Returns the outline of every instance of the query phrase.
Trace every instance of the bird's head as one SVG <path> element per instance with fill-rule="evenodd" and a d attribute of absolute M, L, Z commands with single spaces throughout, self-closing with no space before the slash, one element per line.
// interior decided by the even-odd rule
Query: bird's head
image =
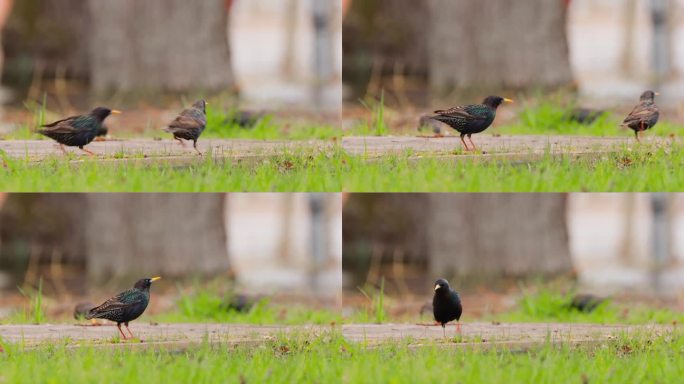
<path fill-rule="evenodd" d="M 112 110 L 108 108 L 104 107 L 97 107 L 91 111 L 91 115 L 95 117 L 100 121 L 104 121 L 110 114 L 120 114 L 121 112 L 117 110 Z"/>
<path fill-rule="evenodd" d="M 656 95 L 659 95 L 659 93 L 649 90 L 647 90 L 642 93 L 640 97 L 640 101 L 644 102 L 644 101 L 653 103 Z"/>
<path fill-rule="evenodd" d="M 450 288 L 448 281 L 445 279 L 438 279 L 435 283 L 434 287 L 434 291 L 437 292 L 447 292 Z"/>
<path fill-rule="evenodd" d="M 197 101 L 192 105 L 193 108 L 201 110 L 201 111 L 206 112 L 206 105 L 208 104 L 205 100 L 201 99 Z"/>
<path fill-rule="evenodd" d="M 144 278 L 139 280 L 135 283 L 134 288 L 145 291 L 150 289 L 152 283 L 162 278 L 160 277 L 154 277 L 152 278 Z"/>
<path fill-rule="evenodd" d="M 511 103 L 514 101 L 510 99 L 497 96 L 487 96 L 482 103 L 483 104 L 490 107 L 495 109 L 499 107 L 502 103 L 506 102 L 507 103 Z"/>

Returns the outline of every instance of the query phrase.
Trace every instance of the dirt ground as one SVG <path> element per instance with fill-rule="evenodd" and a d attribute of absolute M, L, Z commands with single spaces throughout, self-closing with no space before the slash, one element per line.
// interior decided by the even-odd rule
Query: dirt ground
<path fill-rule="evenodd" d="M 542 155 L 548 153 L 555 155 L 563 154 L 574 155 L 605 153 L 612 152 L 626 144 L 629 149 L 639 144 L 631 137 L 610 137 L 552 136 L 522 135 L 497 136 L 484 134 L 473 136 L 474 144 L 485 154 L 463 153 L 463 157 L 483 157 L 504 156 L 513 158 L 516 154 L 523 155 Z M 436 154 L 447 154 L 463 148 L 459 137 L 444 137 L 440 138 L 401 136 L 399 137 L 347 137 L 343 139 L 342 145 L 345 150 L 353 154 L 365 154 L 369 156 L 378 156 L 393 153 L 401 153 L 408 150 L 417 155 Z M 641 141 L 645 143 L 663 145 L 672 140 L 653 137 L 649 137 Z"/>
<path fill-rule="evenodd" d="M 127 347 L 185 349 L 206 341 L 219 345 L 262 345 L 283 334 L 303 334 L 307 336 L 315 336 L 334 330 L 339 331 L 340 327 L 330 326 L 268 326 L 229 324 L 152 324 L 132 323 L 130 328 L 140 340 L 120 342 L 114 339 L 119 333 L 113 324 L 99 326 L 73 325 L 0 325 L 0 335 L 5 342 L 18 343 L 31 347 L 68 341 L 70 345 L 91 345 L 107 347 Z M 560 344 L 603 343 L 622 335 L 643 333 L 662 334 L 675 330 L 673 326 L 646 325 L 641 326 L 581 324 L 527 323 L 463 323 L 460 335 L 456 333 L 455 326 L 447 326 L 447 335 L 450 346 L 483 348 L 500 347 L 525 349 L 547 343 Z M 432 324 L 350 324 L 341 327 L 344 337 L 350 341 L 373 345 L 410 338 L 415 347 L 431 342 L 445 341 L 442 328 Z"/>
<path fill-rule="evenodd" d="M 474 140 L 482 153 L 463 152 L 454 156 L 455 151 L 462 148 L 459 137 L 445 137 L 441 138 L 406 136 L 394 137 L 347 137 L 342 140 L 342 148 L 351 154 L 374 157 L 411 151 L 417 158 L 428 156 L 448 156 L 464 159 L 468 158 L 523 160 L 540 158 L 547 153 L 553 155 L 586 156 L 613 152 L 625 145 L 629 148 L 639 145 L 630 137 L 537 136 L 531 135 L 497 136 L 489 135 L 478 135 Z M 173 140 L 133 139 L 92 142 L 86 148 L 97 155 L 92 157 L 75 148 L 67 148 L 67 152 L 73 152 L 79 156 L 79 160 L 154 162 L 161 160 L 181 163 L 187 163 L 202 158 L 195 153 L 190 142 L 183 147 Z M 322 150 L 331 147 L 334 143 L 315 140 L 305 141 L 275 141 L 228 139 L 201 139 L 198 143 L 198 148 L 203 152 L 211 151 L 213 157 L 237 160 L 248 159 L 261 159 L 287 150 L 304 149 Z M 28 158 L 33 161 L 40 161 L 51 156 L 64 156 L 57 144 L 48 140 L 9 140 L 0 142 L 0 150 L 12 158 Z M 644 140 L 645 144 L 665 145 L 671 143 L 671 139 L 649 137 Z"/>
<path fill-rule="evenodd" d="M 192 149 L 192 143 L 186 143 L 184 148 L 176 140 L 133 139 L 133 140 L 96 141 L 85 147 L 97 155 L 92 157 L 76 148 L 67 148 L 66 150 L 79 156 L 81 160 L 103 160 L 107 157 L 108 162 L 126 158 L 144 162 L 154 159 L 194 161 L 192 159 L 203 159 Z M 216 158 L 261 158 L 299 148 L 322 149 L 332 144 L 319 141 L 274 141 L 223 139 L 200 139 L 197 146 L 201 152 L 206 153 L 211 149 L 211 155 Z M 56 143 L 48 140 L 8 140 L 0 142 L 0 151 L 4 151 L 9 158 L 28 158 L 34 161 L 39 161 L 51 156 L 64 156 Z"/>
<path fill-rule="evenodd" d="M 460 347 L 473 347 L 480 348 L 503 347 L 524 349 L 550 342 L 556 345 L 566 343 L 574 344 L 589 343 L 600 343 L 612 340 L 623 334 L 651 333 L 660 334 L 671 332 L 674 328 L 670 326 L 647 325 L 643 326 L 582 324 L 542 323 L 462 323 L 460 334 L 456 333 L 455 325 L 447 325 L 446 334 L 451 342 L 460 335 L 460 341 L 452 345 Z M 373 344 L 389 341 L 410 338 L 414 340 L 413 345 L 419 346 L 427 342 L 444 340 L 444 334 L 441 326 L 429 324 L 354 324 L 343 326 L 343 334 L 349 341 Z"/>

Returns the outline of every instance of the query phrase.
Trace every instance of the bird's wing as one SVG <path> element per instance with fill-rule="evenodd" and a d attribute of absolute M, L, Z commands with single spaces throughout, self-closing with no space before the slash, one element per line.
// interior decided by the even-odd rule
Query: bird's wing
<path fill-rule="evenodd" d="M 197 115 L 196 110 L 188 109 L 183 111 L 180 115 L 169 124 L 169 128 L 176 129 L 201 129 L 206 124 L 206 120 L 201 117 Z"/>
<path fill-rule="evenodd" d="M 637 105 L 624 120 L 623 123 L 628 123 L 645 119 L 649 118 L 653 113 L 657 112 L 657 108 L 651 106 Z"/>
<path fill-rule="evenodd" d="M 130 300 L 130 290 L 120 293 L 120 294 L 109 299 L 100 305 L 90 310 L 90 314 L 96 316 L 119 310 L 126 307 L 136 304 L 140 303 L 144 300 L 141 298 L 135 298 L 132 300 Z"/>
<path fill-rule="evenodd" d="M 60 133 L 65 134 L 72 133 L 78 130 L 75 123 L 77 123 L 80 116 L 73 116 L 68 118 L 57 121 L 50 124 L 45 125 L 41 126 L 45 129 L 40 130 L 44 132 Z"/>
<path fill-rule="evenodd" d="M 65 123 L 69 124 L 74 120 L 80 116 L 72 116 L 64 119 L 59 120 L 49 124 L 45 124 L 41 126 L 44 127 L 55 127 L 61 125 L 62 125 Z"/>
<path fill-rule="evenodd" d="M 466 105 L 464 106 L 458 106 L 445 110 L 438 110 L 433 113 L 441 116 L 445 116 L 462 118 L 468 120 L 480 120 L 484 119 L 484 116 L 479 116 L 471 113 L 469 110 L 471 106 Z"/>

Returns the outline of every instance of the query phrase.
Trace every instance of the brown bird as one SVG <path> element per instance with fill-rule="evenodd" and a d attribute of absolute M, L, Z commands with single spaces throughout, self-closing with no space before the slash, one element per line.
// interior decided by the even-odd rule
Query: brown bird
<path fill-rule="evenodd" d="M 659 94 L 649 90 L 642 93 L 640 97 L 640 102 L 625 119 L 621 125 L 634 130 L 636 140 L 640 143 L 640 132 L 647 130 L 655 126 L 659 118 L 659 110 L 654 101 L 654 97 Z"/>
<path fill-rule="evenodd" d="M 173 134 L 174 138 L 180 142 L 180 144 L 184 146 L 182 139 L 187 140 L 192 140 L 194 149 L 201 155 L 203 154 L 197 149 L 197 140 L 204 130 L 207 124 L 206 109 L 206 102 L 203 100 L 198 100 L 193 104 L 191 108 L 183 110 L 178 117 L 169 124 L 163 131 Z"/>

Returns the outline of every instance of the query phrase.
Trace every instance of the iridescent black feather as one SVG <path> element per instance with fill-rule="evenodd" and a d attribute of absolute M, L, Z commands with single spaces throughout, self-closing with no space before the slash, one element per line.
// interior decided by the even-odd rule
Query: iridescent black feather
<path fill-rule="evenodd" d="M 470 138 L 471 134 L 479 133 L 487 129 L 493 122 L 495 118 L 497 108 L 505 101 L 511 102 L 511 100 L 496 96 L 489 96 L 480 104 L 458 106 L 445 110 L 437 110 L 431 118 L 444 123 L 448 125 L 459 132 L 463 144 L 467 150 L 469 149 L 463 138 L 466 134 Z"/>
<path fill-rule="evenodd" d="M 447 323 L 454 320 L 459 321 L 462 314 L 462 306 L 460 298 L 457 292 L 449 287 L 449 283 L 444 279 L 440 279 L 435 282 L 435 289 L 433 299 L 433 314 L 436 321 L 444 328 Z"/>
<path fill-rule="evenodd" d="M 136 282 L 134 288 L 125 291 L 109 299 L 100 305 L 91 309 L 85 319 L 100 318 L 116 322 L 118 326 L 122 323 L 127 323 L 138 318 L 145 310 L 149 304 L 150 294 L 150 286 L 154 279 L 145 278 Z"/>
<path fill-rule="evenodd" d="M 79 147 L 81 149 L 92 141 L 104 129 L 103 122 L 113 111 L 103 107 L 98 107 L 88 114 L 70 117 L 43 126 L 37 132 L 52 139 L 63 145 Z"/>

